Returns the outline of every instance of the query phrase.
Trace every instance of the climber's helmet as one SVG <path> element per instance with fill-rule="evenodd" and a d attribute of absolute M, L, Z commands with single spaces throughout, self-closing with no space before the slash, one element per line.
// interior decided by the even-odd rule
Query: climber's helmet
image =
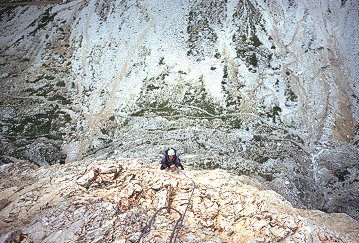
<path fill-rule="evenodd" d="M 173 149 L 169 149 L 168 152 L 168 156 L 174 156 L 175 155 L 175 151 Z"/>

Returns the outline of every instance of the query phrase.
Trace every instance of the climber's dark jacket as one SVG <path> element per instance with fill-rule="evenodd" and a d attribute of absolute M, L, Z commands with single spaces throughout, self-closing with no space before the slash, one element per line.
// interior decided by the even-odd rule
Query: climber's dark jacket
<path fill-rule="evenodd" d="M 181 163 L 180 158 L 176 155 L 173 156 L 172 160 L 170 159 L 168 155 L 164 155 L 161 160 L 161 170 L 168 168 L 169 168 L 173 165 L 175 165 L 177 167 L 182 167 Z"/>

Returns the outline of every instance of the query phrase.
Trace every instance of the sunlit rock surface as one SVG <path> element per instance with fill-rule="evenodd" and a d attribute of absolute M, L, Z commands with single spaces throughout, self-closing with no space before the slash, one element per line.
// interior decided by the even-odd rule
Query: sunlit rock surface
<path fill-rule="evenodd" d="M 74 0 L 63 4 L 8 6 L 2 5 L 0 21 L 0 74 L 1 164 L 7 164 L 22 158 L 38 165 L 57 164 L 63 154 L 67 154 L 67 162 L 87 158 L 154 158 L 167 147 L 173 146 L 186 153 L 186 163 L 198 168 L 220 168 L 256 178 L 263 184 L 279 193 L 297 207 L 321 209 L 330 212 L 344 212 L 359 220 L 359 175 L 358 123 L 359 117 L 358 91 L 359 69 L 359 4 L 357 0 L 335 1 L 267 1 L 263 0 L 227 1 L 135 1 Z"/>
<path fill-rule="evenodd" d="M 0 241 L 19 239 L 37 242 L 137 242 L 141 236 L 141 231 L 158 209 L 165 206 L 184 212 L 194 184 L 181 173 L 164 172 L 159 170 L 157 165 L 143 160 L 132 160 L 79 161 L 64 165 L 56 165 L 49 167 L 38 167 L 26 162 L 19 162 L 0 166 Z M 291 204 L 278 194 L 265 188 L 256 180 L 247 176 L 234 176 L 223 170 L 194 170 L 187 167 L 186 176 L 193 178 L 195 185 L 194 194 L 184 219 L 183 227 L 178 235 L 177 242 L 298 242 L 359 242 L 359 223 L 345 214 L 334 213 L 328 214 L 315 210 L 294 209 Z M 158 214 L 148 234 L 142 235 L 142 242 L 168 242 L 178 216 L 175 210 L 163 210 Z"/>

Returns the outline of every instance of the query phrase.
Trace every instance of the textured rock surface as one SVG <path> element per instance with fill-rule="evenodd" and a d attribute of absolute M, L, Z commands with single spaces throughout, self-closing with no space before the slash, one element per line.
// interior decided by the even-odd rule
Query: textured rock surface
<path fill-rule="evenodd" d="M 11 239 L 20 239 L 37 242 L 136 242 L 141 234 L 141 230 L 159 207 L 168 206 L 183 212 L 192 189 L 192 182 L 181 174 L 160 171 L 157 166 L 142 160 L 109 160 L 105 161 L 78 161 L 70 164 L 39 168 L 23 161 L 0 167 L 0 200 L 7 202 L 0 212 L 0 242 Z M 359 223 L 345 214 L 328 214 L 315 210 L 296 209 L 280 195 L 271 190 L 266 189 L 254 179 L 246 176 L 235 176 L 218 169 L 213 171 L 186 170 L 186 174 L 194 179 L 196 185 L 192 201 L 186 214 L 183 226 L 178 238 L 180 242 L 297 242 L 359 242 Z M 149 233 L 144 236 L 143 242 L 168 242 L 178 215 L 173 209 L 159 213 Z"/>
<path fill-rule="evenodd" d="M 80 160 L 84 158 L 119 158 L 155 156 L 169 146 L 174 146 L 186 154 L 187 164 L 202 168 L 220 168 L 256 177 L 298 207 L 317 208 L 332 212 L 346 212 L 359 220 L 359 194 L 358 190 L 359 158 L 358 130 L 359 112 L 359 30 L 358 1 L 266 1 L 262 0 L 194 1 L 134 1 L 77 0 L 62 4 L 35 6 L 1 7 L 0 52 L 0 89 L 0 109 L 1 129 L 0 158 L 3 165 L 23 158 L 39 165 L 56 164 L 64 151 L 67 155 L 67 161 Z"/>

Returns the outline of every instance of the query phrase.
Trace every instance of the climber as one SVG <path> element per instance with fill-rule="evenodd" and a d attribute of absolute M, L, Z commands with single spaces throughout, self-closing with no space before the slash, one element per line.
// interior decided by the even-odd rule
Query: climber
<path fill-rule="evenodd" d="M 161 165 L 160 169 L 163 170 L 167 170 L 165 171 L 171 170 L 173 173 L 179 167 L 183 170 L 184 168 L 179 157 L 176 153 L 176 150 L 172 148 L 166 150 L 161 160 Z"/>
<path fill-rule="evenodd" d="M 60 164 L 62 165 L 65 164 L 67 156 L 67 155 L 64 151 L 60 153 L 59 165 Z"/>

